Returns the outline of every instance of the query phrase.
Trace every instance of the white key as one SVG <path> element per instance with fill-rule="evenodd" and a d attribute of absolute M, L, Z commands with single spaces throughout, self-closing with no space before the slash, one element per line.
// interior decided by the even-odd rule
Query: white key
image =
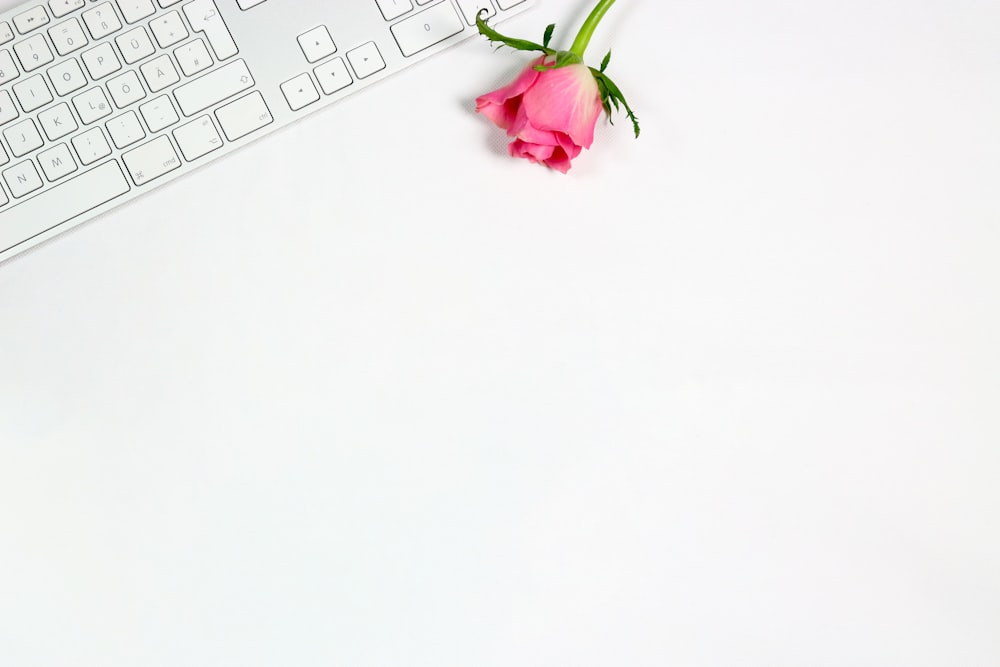
<path fill-rule="evenodd" d="M 0 143 L 0 165 L 8 164 L 9 158 L 6 151 Z"/>
<path fill-rule="evenodd" d="M 19 102 L 26 113 L 29 113 L 47 104 L 52 101 L 53 97 L 46 84 L 44 78 L 40 75 L 34 75 L 13 85 L 13 90 Z"/>
<path fill-rule="evenodd" d="M 77 19 L 74 18 L 49 29 L 48 33 L 59 55 L 64 56 L 86 45 L 88 41 L 84 32 Z"/>
<path fill-rule="evenodd" d="M 119 6 L 126 23 L 133 24 L 155 13 L 156 8 L 153 4 L 152 0 L 118 0 Z"/>
<path fill-rule="evenodd" d="M 189 34 L 183 23 L 179 13 L 177 11 L 173 11 L 159 17 L 150 23 L 150 27 L 157 42 L 161 48 L 166 48 L 178 43 L 187 38 Z"/>
<path fill-rule="evenodd" d="M 107 86 L 115 103 L 118 108 L 124 108 L 146 97 L 145 91 L 135 71 L 129 70 L 123 74 L 108 81 Z"/>
<path fill-rule="evenodd" d="M 7 250 L 44 231 L 68 221 L 109 201 L 129 191 L 129 185 L 116 161 L 110 161 L 90 171 L 64 181 L 58 185 L 12 208 L 5 210 L 0 228 L 0 248 Z"/>
<path fill-rule="evenodd" d="M 185 76 L 191 76 L 208 68 L 214 63 L 204 43 L 201 39 L 198 39 L 175 50 L 174 54 Z"/>
<path fill-rule="evenodd" d="M 9 23 L 6 21 L 2 21 L 0 24 L 0 44 L 4 44 L 9 42 L 13 40 L 15 36 L 11 28 Z"/>
<path fill-rule="evenodd" d="M 291 110 L 296 111 L 305 107 L 319 100 L 320 96 L 308 74 L 302 74 L 280 85 L 282 91 Z"/>
<path fill-rule="evenodd" d="M 218 60 L 220 61 L 238 54 L 238 49 L 213 0 L 194 0 L 183 6 L 183 10 L 194 32 L 204 32 L 207 39 Z"/>
<path fill-rule="evenodd" d="M 178 82 L 180 78 L 168 55 L 164 54 L 141 66 L 140 70 L 148 86 L 150 92 L 155 93 L 160 91 Z"/>
<path fill-rule="evenodd" d="M 325 95 L 330 95 L 352 84 L 353 81 L 345 63 L 341 58 L 336 58 L 331 61 L 320 66 L 314 69 L 314 73 Z"/>
<path fill-rule="evenodd" d="M 169 96 L 163 95 L 143 104 L 139 108 L 141 113 L 150 131 L 155 133 L 179 121 L 178 115 L 174 108 Z"/>
<path fill-rule="evenodd" d="M 476 18 L 481 10 L 486 10 L 485 18 L 495 17 L 496 11 L 489 0 L 457 0 L 459 7 L 467 22 L 471 26 L 476 25 Z"/>
<path fill-rule="evenodd" d="M 85 6 L 87 0 L 49 0 L 49 7 L 52 13 L 56 18 L 60 18 Z"/>
<path fill-rule="evenodd" d="M 9 187 L 12 195 L 16 198 L 22 197 L 42 187 L 43 183 L 34 166 L 32 160 L 26 160 L 3 171 L 3 176 Z M 8 223 L 5 217 L 4 224 Z"/>
<path fill-rule="evenodd" d="M 497 0 L 497 4 L 499 5 L 500 9 L 505 10 L 509 9 L 525 1 L 523 0 Z"/>
<path fill-rule="evenodd" d="M 319 26 L 299 36 L 297 40 L 308 62 L 312 63 L 317 62 L 336 52 L 336 47 L 326 26 Z"/>
<path fill-rule="evenodd" d="M 115 38 L 115 41 L 121 51 L 123 58 L 127 64 L 133 64 L 154 53 L 155 48 L 149 37 L 144 27 L 140 26 Z"/>
<path fill-rule="evenodd" d="M 3 132 L 4 137 L 14 157 L 20 157 L 42 146 L 44 143 L 33 121 L 29 118 L 21 121 L 16 124 L 9 127 Z"/>
<path fill-rule="evenodd" d="M 19 116 L 19 112 L 17 107 L 12 100 L 8 91 L 6 90 L 0 90 L 0 125 L 3 125 L 13 120 Z"/>
<path fill-rule="evenodd" d="M 43 130 L 50 141 L 55 141 L 77 130 L 78 126 L 74 117 L 69 107 L 66 103 L 60 103 L 40 113 L 38 118 Z"/>
<path fill-rule="evenodd" d="M 94 87 L 71 99 L 83 123 L 88 124 L 92 123 L 111 114 L 112 110 L 101 87 Z"/>
<path fill-rule="evenodd" d="M 191 116 L 253 86 L 254 81 L 244 61 L 240 59 L 232 62 L 174 90 L 174 94 L 180 109 L 185 116 Z"/>
<path fill-rule="evenodd" d="M 234 141 L 247 135 L 273 122 L 273 118 L 260 92 L 256 91 L 217 110 L 216 116 L 228 141 Z"/>
<path fill-rule="evenodd" d="M 106 42 L 83 53 L 81 57 L 91 78 L 96 81 L 101 79 L 115 72 L 120 70 L 122 66 L 111 43 Z"/>
<path fill-rule="evenodd" d="M 176 4 L 183 0 L 158 0 L 159 5 L 163 8 L 167 8 Z"/>
<path fill-rule="evenodd" d="M 13 17 L 13 21 L 19 33 L 25 34 L 50 22 L 43 6 L 38 5 Z"/>
<path fill-rule="evenodd" d="M 413 6 L 410 0 L 377 0 L 377 3 L 386 21 L 390 21 L 395 19 L 412 10 Z"/>
<path fill-rule="evenodd" d="M 237 0 L 237 3 L 241 10 L 245 10 L 249 9 L 266 1 L 267 0 Z"/>
<path fill-rule="evenodd" d="M 111 154 L 112 150 L 100 127 L 95 127 L 72 138 L 72 143 L 80 159 L 81 164 L 85 165 L 89 165 L 104 157 Z"/>
<path fill-rule="evenodd" d="M 391 30 L 404 56 L 411 56 L 420 51 L 463 31 L 465 26 L 449 2 L 442 2 L 391 26 Z"/>
<path fill-rule="evenodd" d="M 107 122 L 106 125 L 108 132 L 113 142 L 118 149 L 122 149 L 135 143 L 145 138 L 145 133 L 134 111 L 129 111 Z"/>
<path fill-rule="evenodd" d="M 42 152 L 38 156 L 38 160 L 46 177 L 50 182 L 54 182 L 72 173 L 77 170 L 77 166 L 69 149 L 66 144 L 60 144 L 52 148 Z"/>
<path fill-rule="evenodd" d="M 5 191 L 0 187 L 0 206 L 6 205 L 9 201 Z M 0 147 L 0 151 L 2 151 L 2 147 Z"/>
<path fill-rule="evenodd" d="M 36 34 L 21 42 L 14 44 L 14 50 L 23 68 L 27 73 L 53 61 L 54 57 L 45 40 L 43 34 Z"/>
<path fill-rule="evenodd" d="M 384 69 L 386 65 L 377 47 L 374 42 L 369 42 L 347 53 L 347 57 L 358 78 L 362 79 Z"/>
<path fill-rule="evenodd" d="M 188 161 L 193 161 L 209 153 L 222 147 L 223 143 L 209 115 L 205 115 L 174 130 L 173 134 L 184 157 Z"/>
<path fill-rule="evenodd" d="M 86 85 L 87 81 L 77 60 L 73 58 L 71 58 L 56 65 L 48 69 L 47 73 L 56 91 L 59 96 L 65 96 L 82 88 Z"/>
<path fill-rule="evenodd" d="M 122 158 L 133 181 L 138 186 L 142 186 L 167 173 L 181 167 L 181 162 L 166 135 L 162 135 L 127 153 L 123 154 Z"/>
<path fill-rule="evenodd" d="M 16 79 L 20 76 L 20 72 L 15 63 L 9 51 L 4 50 L 0 52 L 0 84 Z"/>
<path fill-rule="evenodd" d="M 105 2 L 83 13 L 83 19 L 94 40 L 100 39 L 121 29 L 122 25 L 111 4 L 107 2 Z"/>

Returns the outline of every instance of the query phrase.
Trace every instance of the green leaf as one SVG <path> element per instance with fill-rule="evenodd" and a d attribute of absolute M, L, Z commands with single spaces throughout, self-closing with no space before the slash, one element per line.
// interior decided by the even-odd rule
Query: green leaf
<path fill-rule="evenodd" d="M 599 70 L 601 73 L 605 72 L 610 62 L 611 56 L 611 51 L 609 51 L 602 61 Z"/>
<path fill-rule="evenodd" d="M 551 24 L 546 27 L 543 39 L 543 46 L 548 48 L 552 38 L 554 32 L 555 24 Z"/>
<path fill-rule="evenodd" d="M 497 43 L 501 46 L 505 45 L 513 49 L 521 51 L 538 51 L 550 55 L 556 52 L 546 46 L 529 41 L 512 38 L 502 35 L 488 26 L 483 17 L 483 13 L 487 10 L 481 10 L 476 20 L 476 24 L 480 34 L 484 35 L 492 43 Z"/>
<path fill-rule="evenodd" d="M 638 118 L 630 107 L 621 91 L 613 81 L 605 74 L 601 71 L 591 67 L 590 69 L 598 83 L 598 86 L 602 96 L 602 102 L 610 121 L 611 116 L 610 109 L 612 105 L 617 110 L 624 106 L 628 118 L 632 121 L 634 132 L 636 138 L 640 137 L 640 129 Z"/>

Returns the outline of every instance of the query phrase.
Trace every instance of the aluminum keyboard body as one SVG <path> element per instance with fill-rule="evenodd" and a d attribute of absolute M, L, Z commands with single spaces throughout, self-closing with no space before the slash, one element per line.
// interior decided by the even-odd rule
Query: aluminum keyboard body
<path fill-rule="evenodd" d="M 473 24 L 477 10 L 486 9 L 495 22 L 526 9 L 536 0 L 36 0 L 0 15 L 0 262 L 308 114 L 360 91 L 418 61 L 476 34 Z"/>

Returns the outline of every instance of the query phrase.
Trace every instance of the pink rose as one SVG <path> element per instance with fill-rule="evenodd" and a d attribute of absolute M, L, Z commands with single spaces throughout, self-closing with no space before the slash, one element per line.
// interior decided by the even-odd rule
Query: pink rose
<path fill-rule="evenodd" d="M 575 64 L 539 71 L 534 68 L 540 64 L 552 65 L 556 59 L 552 56 L 545 56 L 533 62 L 508 86 L 477 98 L 477 111 L 484 114 L 515 140 L 508 146 L 511 156 L 526 158 L 566 174 L 571 167 L 571 161 L 578 156 L 583 148 L 589 149 L 593 143 L 595 126 L 603 108 L 601 92 L 593 74 L 585 64 Z"/>
<path fill-rule="evenodd" d="M 623 109 L 632 122 L 636 138 L 640 133 L 638 121 L 617 85 L 605 74 L 612 55 L 608 52 L 598 69 L 585 65 L 584 54 L 596 27 L 616 0 L 599 0 L 568 51 L 557 51 L 549 46 L 555 29 L 555 23 L 546 28 L 542 43 L 508 37 L 492 29 L 485 21 L 486 10 L 480 11 L 476 22 L 479 32 L 492 43 L 507 46 L 517 50 L 541 52 L 542 56 L 534 61 L 509 85 L 477 98 L 477 112 L 484 114 L 514 139 L 509 146 L 510 155 L 522 157 L 564 173 L 569 171 L 572 161 L 586 148 L 592 147 L 597 119 L 603 110 L 610 117 L 613 110 Z"/>

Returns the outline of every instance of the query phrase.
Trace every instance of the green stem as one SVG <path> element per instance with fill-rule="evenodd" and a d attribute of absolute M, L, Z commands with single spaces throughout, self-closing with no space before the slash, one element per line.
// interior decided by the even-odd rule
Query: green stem
<path fill-rule="evenodd" d="M 608 11 L 616 0 L 601 0 L 591 13 L 581 28 L 570 50 L 570 51 L 582 59 L 592 37 L 598 25 Z"/>

